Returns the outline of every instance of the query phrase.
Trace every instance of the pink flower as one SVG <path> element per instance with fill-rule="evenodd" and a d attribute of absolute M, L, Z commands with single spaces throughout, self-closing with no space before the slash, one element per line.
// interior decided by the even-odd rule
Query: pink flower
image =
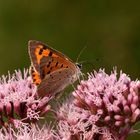
<path fill-rule="evenodd" d="M 104 70 L 99 70 L 99 72 L 94 72 L 94 74 L 89 74 L 88 80 L 85 81 L 81 81 L 81 83 L 77 88 L 77 90 L 73 92 L 73 96 L 75 97 L 74 102 L 75 105 L 80 108 L 87 111 L 90 111 L 91 115 L 99 115 L 99 117 L 96 122 L 91 122 L 95 120 L 91 120 L 90 125 L 97 124 L 95 125 L 101 128 L 106 127 L 110 134 L 111 133 L 116 139 L 123 140 L 124 140 L 132 130 L 132 126 L 138 121 L 140 120 L 140 81 L 133 81 L 124 73 L 120 72 L 120 77 L 119 75 L 117 79 L 117 73 L 115 69 L 110 75 L 106 74 Z M 89 121 L 90 116 L 87 120 Z"/>
<path fill-rule="evenodd" d="M 98 138 L 99 134 L 101 139 L 102 140 L 113 140 L 113 136 L 112 135 L 107 127 L 100 127 L 96 125 L 100 118 L 100 112 L 95 115 L 93 114 L 88 110 L 83 109 L 75 106 L 72 102 L 67 102 L 60 107 L 59 111 L 57 111 L 57 116 L 59 121 L 58 122 L 58 128 L 57 128 L 59 136 L 60 136 L 61 140 L 83 140 L 92 140 Z"/>
<path fill-rule="evenodd" d="M 50 108 L 49 104 L 48 106 L 47 104 L 50 99 L 51 98 L 47 97 L 40 99 L 37 96 L 37 88 L 33 83 L 32 85 L 32 80 L 30 76 L 28 74 L 28 70 L 24 70 L 24 74 L 22 75 L 21 71 L 14 71 L 16 72 L 12 75 L 4 76 L 0 79 L 0 125 L 7 126 L 7 123 L 11 123 L 12 124 L 17 125 L 17 122 L 19 122 L 18 125 L 23 123 L 20 122 L 29 122 L 34 121 L 39 119 L 41 114 L 42 115 L 45 114 Z M 5 117 L 8 120 L 6 121 L 5 122 Z"/>
<path fill-rule="evenodd" d="M 20 127 L 17 131 L 16 133 L 11 127 L 8 128 L 8 132 L 5 128 L 0 129 L 0 140 L 60 140 L 58 136 L 57 135 L 53 129 L 52 131 L 52 128 L 44 126 L 40 129 L 37 125 L 35 125 L 31 127 L 28 126 Z"/>

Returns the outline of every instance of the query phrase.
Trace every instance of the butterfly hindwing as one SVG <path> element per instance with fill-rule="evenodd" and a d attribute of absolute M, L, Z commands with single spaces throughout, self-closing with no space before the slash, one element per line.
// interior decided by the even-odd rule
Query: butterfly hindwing
<path fill-rule="evenodd" d="M 73 79 L 74 80 L 72 76 L 73 75 L 73 71 L 69 70 L 71 69 L 64 68 L 63 69 L 55 71 L 50 74 L 46 75 L 44 79 L 42 81 L 38 87 L 38 94 L 39 92 L 40 96 L 49 95 L 51 93 L 57 93 L 64 89 L 67 86 L 72 83 L 73 83 Z"/>

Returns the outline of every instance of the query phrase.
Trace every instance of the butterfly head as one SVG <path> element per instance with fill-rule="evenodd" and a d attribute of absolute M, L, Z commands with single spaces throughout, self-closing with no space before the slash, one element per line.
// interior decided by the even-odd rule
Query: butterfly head
<path fill-rule="evenodd" d="M 74 83 L 78 78 L 79 80 L 80 75 L 81 77 L 82 64 L 78 63 L 75 63 L 75 67 L 74 72 L 72 76 L 73 78 L 72 79 L 72 83 Z"/>
<path fill-rule="evenodd" d="M 77 68 L 81 71 L 82 69 L 82 64 L 78 63 L 76 63 Z"/>

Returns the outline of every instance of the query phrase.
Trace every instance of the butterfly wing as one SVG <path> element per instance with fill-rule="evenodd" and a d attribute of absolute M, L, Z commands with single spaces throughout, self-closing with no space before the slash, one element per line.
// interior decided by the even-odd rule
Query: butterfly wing
<path fill-rule="evenodd" d="M 39 71 L 40 69 L 40 62 L 43 57 L 47 57 L 59 59 L 63 60 L 64 63 L 64 61 L 73 63 L 71 59 L 64 55 L 60 52 L 55 50 L 56 49 L 53 49 L 47 45 L 46 45 L 43 43 L 39 41 L 31 40 L 31 42 L 30 40 L 28 44 L 29 48 L 29 52 L 30 58 L 32 62 L 32 65 L 35 67 L 36 71 L 41 72 Z"/>
<path fill-rule="evenodd" d="M 40 74 L 37 72 L 33 66 L 31 66 L 30 69 L 30 73 L 32 77 L 33 81 L 33 82 L 35 85 L 39 85 L 41 82 Z"/>
<path fill-rule="evenodd" d="M 49 47 L 41 42 L 37 41 L 29 41 L 29 52 L 31 61 L 34 68 L 36 72 L 38 72 L 40 74 L 40 78 L 42 79 L 46 76 L 45 75 L 52 73 L 52 72 L 62 68 L 69 68 L 74 70 L 74 72 L 77 68 L 75 64 L 76 63 L 73 63 L 71 59 L 70 59 L 66 56 L 62 54 L 62 53 L 55 50 Z"/>
<path fill-rule="evenodd" d="M 43 57 L 40 61 L 40 76 L 42 80 L 46 75 L 58 70 L 65 68 L 67 69 L 71 69 L 71 70 L 76 72 L 77 67 L 76 67 L 74 63 L 72 63 L 67 60 L 63 60 L 63 58 L 59 58 L 58 56 L 58 58 L 52 57 Z"/>
<path fill-rule="evenodd" d="M 33 81 L 37 86 L 38 84 L 38 92 L 39 96 L 44 96 L 52 94 L 54 95 L 59 92 L 63 90 L 65 87 L 71 83 L 72 83 L 77 80 L 79 74 L 79 70 L 75 64 L 68 57 L 57 51 L 38 41 L 29 41 L 29 51 L 30 57 L 32 64 L 33 67 L 32 68 L 31 74 L 33 79 Z"/>
<path fill-rule="evenodd" d="M 75 81 L 77 80 L 76 74 L 75 76 L 73 72 L 71 69 L 63 68 L 64 69 L 60 69 L 51 73 L 51 74 L 46 75 L 44 79 L 42 81 L 38 87 L 38 92 L 39 96 L 46 96 L 51 94 L 51 95 L 53 94 L 54 95 L 59 92 L 61 91 L 70 84 L 71 84 Z"/>

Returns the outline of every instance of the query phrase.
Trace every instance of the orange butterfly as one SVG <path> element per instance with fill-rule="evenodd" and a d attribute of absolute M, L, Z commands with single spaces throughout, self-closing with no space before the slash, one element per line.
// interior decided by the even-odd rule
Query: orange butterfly
<path fill-rule="evenodd" d="M 38 41 L 32 40 L 30 41 L 29 42 L 29 53 L 32 64 L 31 71 L 31 73 L 33 81 L 34 84 L 38 85 L 38 95 L 42 97 L 50 95 L 55 95 L 61 91 L 70 84 L 74 83 L 78 78 L 80 74 L 81 66 L 82 65 L 76 64 L 71 60 L 71 59 L 59 52 L 49 47 L 43 43 Z"/>

